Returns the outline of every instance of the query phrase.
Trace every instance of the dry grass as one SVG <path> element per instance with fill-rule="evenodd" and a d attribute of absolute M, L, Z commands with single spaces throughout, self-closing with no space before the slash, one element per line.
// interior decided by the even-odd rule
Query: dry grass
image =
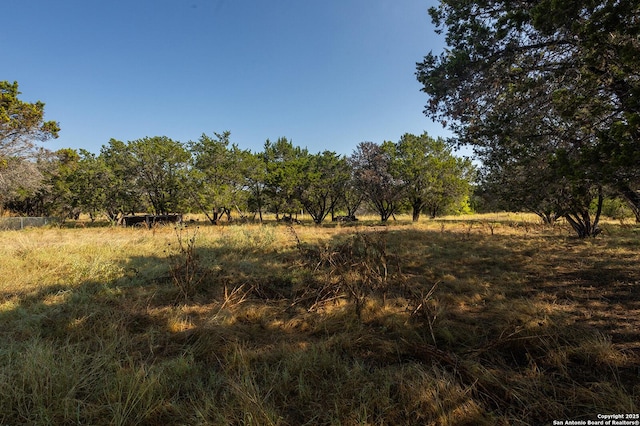
<path fill-rule="evenodd" d="M 182 249 L 174 228 L 147 230 L 113 228 L 39 229 L 0 232 L 0 336 L 0 424 L 252 424 L 259 425 L 346 424 L 428 424 L 439 425 L 548 424 L 554 419 L 594 419 L 597 413 L 631 413 L 639 411 L 640 319 L 639 227 L 606 222 L 604 235 L 592 240 L 576 240 L 563 223 L 551 228 L 540 225 L 535 217 L 518 214 L 496 214 L 411 223 L 406 217 L 381 227 L 372 219 L 353 224 L 298 225 L 293 228 L 282 225 L 204 226 L 184 229 Z"/>

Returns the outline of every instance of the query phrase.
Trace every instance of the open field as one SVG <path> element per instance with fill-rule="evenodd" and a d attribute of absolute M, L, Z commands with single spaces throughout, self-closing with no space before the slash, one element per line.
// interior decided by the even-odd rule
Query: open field
<path fill-rule="evenodd" d="M 608 222 L 599 238 L 579 240 L 565 226 L 543 227 L 531 216 L 503 214 L 421 221 L 418 225 L 402 219 L 385 227 L 367 221 L 352 225 L 228 225 L 146 230 L 103 227 L 32 229 L 0 232 L 0 424 L 116 424 L 380 425 L 549 424 L 555 419 L 595 420 L 597 414 L 640 413 L 640 226 Z"/>

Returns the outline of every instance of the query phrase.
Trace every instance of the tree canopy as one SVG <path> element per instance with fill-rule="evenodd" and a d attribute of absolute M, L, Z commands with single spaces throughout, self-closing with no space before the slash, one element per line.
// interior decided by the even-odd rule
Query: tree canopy
<path fill-rule="evenodd" d="M 347 160 L 330 151 L 324 152 L 309 156 L 302 173 L 297 189 L 297 197 L 305 209 L 310 215 L 315 223 L 319 224 L 323 222 L 330 212 L 331 214 L 343 199 L 350 176 Z"/>
<path fill-rule="evenodd" d="M 44 103 L 39 101 L 32 103 L 19 100 L 18 82 L 0 81 L 0 200 L 2 204 L 14 201 L 19 202 L 23 201 L 37 190 L 43 178 L 40 170 L 35 162 L 47 153 L 39 149 L 37 142 L 42 142 L 48 139 L 57 137 L 60 130 L 58 123 L 51 121 L 44 121 Z"/>
<path fill-rule="evenodd" d="M 440 120 L 454 131 L 460 143 L 472 145 L 485 165 L 494 171 L 525 169 L 530 175 L 542 165 L 567 173 L 542 173 L 550 179 L 535 185 L 546 192 L 545 202 L 554 199 L 563 202 L 553 207 L 572 223 L 584 215 L 589 194 L 598 194 L 605 184 L 621 192 L 638 208 L 640 200 L 637 194 L 640 126 L 640 6 L 635 0 L 608 1 L 546 0 L 531 1 L 487 0 L 472 2 L 460 0 L 442 0 L 439 6 L 430 10 L 433 21 L 446 36 L 447 49 L 439 55 L 429 53 L 417 67 L 417 77 L 430 99 L 424 111 L 428 116 Z M 596 233 L 598 229 L 590 219 L 586 227 Z M 581 200 L 581 206 L 566 199 Z M 546 185 L 561 180 L 563 185 Z M 577 228 L 579 234 L 586 230 Z"/>
<path fill-rule="evenodd" d="M 0 157 L 4 158 L 25 156 L 36 148 L 36 142 L 58 137 L 59 125 L 54 121 L 44 121 L 44 103 L 40 101 L 33 103 L 23 101 L 18 98 L 19 92 L 17 82 L 0 81 Z"/>
<path fill-rule="evenodd" d="M 379 214 L 381 222 L 385 222 L 397 211 L 403 198 L 403 181 L 393 172 L 392 163 L 393 156 L 392 143 L 380 145 L 370 142 L 362 142 L 357 147 L 350 158 L 350 164 L 352 168 L 356 187 L 363 193 Z"/>
<path fill-rule="evenodd" d="M 226 131 L 222 134 L 214 133 L 214 138 L 203 134 L 197 142 L 190 142 L 189 146 L 193 159 L 193 165 L 187 190 L 192 198 L 212 223 L 217 223 L 222 213 L 230 214 L 231 208 L 242 204 L 240 198 L 244 197 L 243 191 L 245 183 L 241 163 L 245 157 L 238 146 L 230 143 L 230 132 Z"/>
<path fill-rule="evenodd" d="M 471 185 L 475 177 L 475 169 L 470 159 L 454 156 L 449 146 L 441 138 L 435 139 L 430 136 L 426 132 L 419 136 L 407 133 L 402 136 L 397 144 L 387 145 L 393 151 L 393 165 L 394 173 L 402 179 L 406 198 L 412 209 L 413 221 L 419 220 L 420 214 L 423 210 L 427 210 L 432 219 L 452 205 L 459 204 L 471 194 Z"/>

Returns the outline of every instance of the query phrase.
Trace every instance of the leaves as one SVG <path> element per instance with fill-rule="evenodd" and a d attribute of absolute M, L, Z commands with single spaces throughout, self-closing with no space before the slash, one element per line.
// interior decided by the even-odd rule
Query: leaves
<path fill-rule="evenodd" d="M 446 35 L 448 50 L 437 56 L 430 52 L 417 67 L 416 75 L 430 99 L 424 113 L 436 120 L 448 120 L 450 128 L 457 134 L 459 143 L 473 145 L 493 181 L 506 186 L 503 195 L 517 202 L 515 206 L 546 210 L 549 203 L 557 210 L 565 209 L 567 204 L 562 198 L 577 199 L 586 193 L 596 193 L 599 186 L 608 185 L 622 192 L 621 175 L 635 187 L 640 186 L 640 177 L 637 165 L 624 160 L 617 154 L 622 146 L 630 158 L 639 158 L 640 120 L 635 119 L 640 111 L 640 23 L 637 18 L 640 8 L 637 2 L 631 0 L 578 2 L 573 0 L 507 1 L 481 1 L 443 0 L 438 8 L 431 12 L 434 21 Z M 562 155 L 565 174 L 552 169 L 558 154 Z M 574 211 L 566 214 L 579 214 L 584 205 Z M 522 192 L 524 187 L 533 197 Z M 592 200 L 582 200 L 588 206 Z"/>
<path fill-rule="evenodd" d="M 471 193 L 471 184 L 475 177 L 475 170 L 470 160 L 453 156 L 450 149 L 442 139 L 433 139 L 426 133 L 419 136 L 408 134 L 403 135 L 398 143 L 393 146 L 394 154 L 394 168 L 396 175 L 402 179 L 407 198 L 413 210 L 413 220 L 417 221 L 422 210 L 427 209 L 432 218 L 443 212 L 449 206 L 459 203 Z"/>
<path fill-rule="evenodd" d="M 357 146 L 349 160 L 357 190 L 363 192 L 379 214 L 382 222 L 386 222 L 397 210 L 403 198 L 403 182 L 394 174 L 391 155 L 388 144 L 379 145 L 372 142 L 362 142 Z"/>
<path fill-rule="evenodd" d="M 39 101 L 32 103 L 25 102 L 18 99 L 19 92 L 17 82 L 0 81 L 0 157 L 26 156 L 36 149 L 35 141 L 44 141 L 50 138 L 56 138 L 60 129 L 57 123 L 53 121 L 44 121 L 44 108 L 45 104 Z"/>
<path fill-rule="evenodd" d="M 350 176 L 350 173 L 346 159 L 329 150 L 324 152 L 309 156 L 296 192 L 301 204 L 312 217 L 316 224 L 322 223 L 329 213 L 333 211 L 343 199 Z"/>
<path fill-rule="evenodd" d="M 45 104 L 39 101 L 32 103 L 24 102 L 18 98 L 19 92 L 17 82 L 0 81 L 0 201 L 3 205 L 15 201 L 21 202 L 26 194 L 32 195 L 41 182 L 42 174 L 34 162 L 38 157 L 43 155 L 36 142 L 41 142 L 51 138 L 56 138 L 60 129 L 57 123 L 53 121 L 44 121 L 44 108 Z"/>

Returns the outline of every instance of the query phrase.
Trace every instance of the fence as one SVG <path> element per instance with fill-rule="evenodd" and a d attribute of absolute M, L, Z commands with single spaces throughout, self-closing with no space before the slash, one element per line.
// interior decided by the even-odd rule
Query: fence
<path fill-rule="evenodd" d="M 47 225 L 56 223 L 58 218 L 50 217 L 8 217 L 6 218 L 0 218 L 0 230 L 21 230 L 27 227 L 39 227 Z"/>

